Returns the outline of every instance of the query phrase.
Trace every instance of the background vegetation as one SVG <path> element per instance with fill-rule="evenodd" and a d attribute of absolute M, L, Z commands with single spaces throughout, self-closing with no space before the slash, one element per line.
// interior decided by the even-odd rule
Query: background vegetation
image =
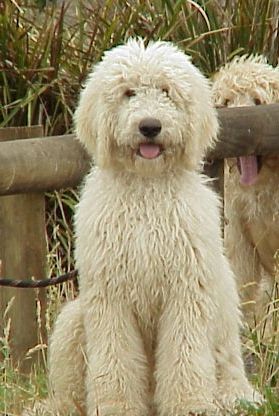
<path fill-rule="evenodd" d="M 143 36 L 147 41 L 159 39 L 175 41 L 187 54 L 192 56 L 193 61 L 207 76 L 211 76 L 218 68 L 235 55 L 258 53 L 264 54 L 271 65 L 277 65 L 279 48 L 278 20 L 279 2 L 275 0 L 158 0 L 151 1 L 135 0 L 108 0 L 59 2 L 18 0 L 0 1 L 0 127 L 43 124 L 46 136 L 71 132 L 73 115 L 78 93 L 92 64 L 98 61 L 105 50 L 124 41 L 131 36 Z M 274 335 L 267 343 L 262 332 L 256 329 L 247 332 L 244 339 L 246 355 L 256 362 L 255 371 L 251 371 L 252 380 L 266 394 L 266 401 L 260 409 L 244 408 L 241 414 L 274 416 L 279 415 L 278 378 L 278 314 L 275 310 L 273 315 Z M 72 266 L 72 212 L 78 196 L 74 189 L 47 195 L 47 221 L 49 273 L 57 274 Z M 11 367 L 9 357 L 9 327 L 7 322 L 6 332 L 1 340 L 4 359 L 0 364 L 0 413 L 7 415 L 18 415 L 23 402 L 28 403 L 46 394 L 44 369 L 36 368 L 30 377 L 25 378 Z M 47 321 L 49 328 L 63 298 L 74 296 L 74 289 L 70 285 L 50 290 Z M 274 299 L 279 297 L 275 287 Z"/>

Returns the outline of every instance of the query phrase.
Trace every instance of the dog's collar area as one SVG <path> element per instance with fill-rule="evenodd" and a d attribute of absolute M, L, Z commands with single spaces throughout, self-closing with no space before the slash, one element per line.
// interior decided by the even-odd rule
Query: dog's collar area
<path fill-rule="evenodd" d="M 163 146 L 159 143 L 141 142 L 143 143 L 140 143 L 137 149 L 136 154 L 142 158 L 150 160 L 158 158 L 162 153 L 164 149 L 163 150 Z"/>

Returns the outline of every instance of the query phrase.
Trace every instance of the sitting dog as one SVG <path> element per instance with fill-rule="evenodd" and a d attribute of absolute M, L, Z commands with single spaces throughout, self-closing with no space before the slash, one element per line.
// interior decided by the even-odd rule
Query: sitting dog
<path fill-rule="evenodd" d="M 142 40 L 131 40 L 126 44 L 115 48 L 105 54 L 101 62 L 95 66 L 82 92 L 75 116 L 77 136 L 94 158 L 94 165 L 85 182 L 75 217 L 76 241 L 76 261 L 80 276 L 80 293 L 77 299 L 66 305 L 58 317 L 50 343 L 50 381 L 53 392 L 52 406 L 58 414 L 115 415 L 144 416 L 155 413 L 161 416 L 183 416 L 203 413 L 216 415 L 220 407 L 232 408 L 238 399 L 257 400 L 244 372 L 239 336 L 240 316 L 238 307 L 239 303 L 234 276 L 224 255 L 220 230 L 218 198 L 207 184 L 207 180 L 199 173 L 200 162 L 208 148 L 214 144 L 219 129 L 208 82 L 186 55 L 168 42 L 152 42 L 145 47 Z"/>

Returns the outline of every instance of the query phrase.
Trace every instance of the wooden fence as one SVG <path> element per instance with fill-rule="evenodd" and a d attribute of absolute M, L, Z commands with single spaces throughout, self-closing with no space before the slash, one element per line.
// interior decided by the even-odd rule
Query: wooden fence
<path fill-rule="evenodd" d="M 0 259 L 2 263 L 0 275 L 19 279 L 34 277 L 40 280 L 46 276 L 46 250 L 44 192 L 48 190 L 61 189 L 78 185 L 90 166 L 89 156 L 73 135 L 42 137 L 42 127 L 35 126 L 27 128 L 12 128 L 0 129 Z M 209 152 L 208 159 L 215 161 L 207 167 L 208 174 L 217 178 L 216 185 L 222 193 L 223 158 L 252 154 L 279 154 L 279 104 L 246 108 L 219 109 L 218 113 L 221 126 L 220 139 L 215 148 Z M 27 351 L 45 340 L 44 331 L 40 332 L 43 338 L 38 340 L 37 331 L 36 306 L 36 291 L 0 288 L 0 314 L 3 330 L 9 318 L 11 323 L 10 335 L 13 358 L 15 362 L 23 362 L 22 368 L 28 371 L 33 360 L 22 361 Z M 38 297 L 44 311 L 45 303 L 45 293 L 40 289 Z M 7 305 L 13 297 L 13 303 L 7 313 Z"/>

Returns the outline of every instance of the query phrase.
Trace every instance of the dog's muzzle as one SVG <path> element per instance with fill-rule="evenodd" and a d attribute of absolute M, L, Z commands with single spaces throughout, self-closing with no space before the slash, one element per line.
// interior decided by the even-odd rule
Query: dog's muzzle
<path fill-rule="evenodd" d="M 161 155 L 163 149 L 161 144 L 155 142 L 155 139 L 161 131 L 162 127 L 160 120 L 152 118 L 146 118 L 141 120 L 139 124 L 139 131 L 147 140 L 141 143 L 140 142 L 137 154 L 143 158 L 148 159 L 154 159 Z"/>

